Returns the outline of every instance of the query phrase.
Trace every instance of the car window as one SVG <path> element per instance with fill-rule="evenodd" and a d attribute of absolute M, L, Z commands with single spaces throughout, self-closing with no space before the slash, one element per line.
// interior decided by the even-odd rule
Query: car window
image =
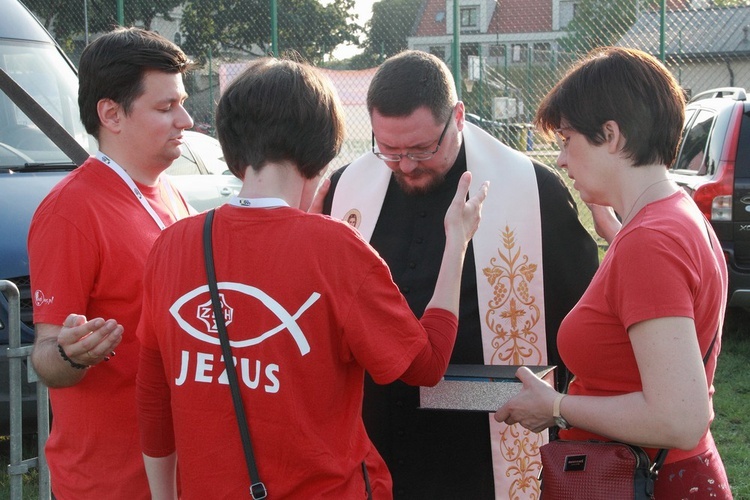
<path fill-rule="evenodd" d="M 77 81 L 74 71 L 68 67 L 52 45 L 30 44 L 19 41 L 0 40 L 0 66 L 81 144 L 89 151 L 94 150 L 80 120 L 77 105 Z M 3 149 L 4 167 L 19 163 L 48 162 L 70 162 L 69 158 L 2 92 L 0 92 L 0 143 Z"/>
<path fill-rule="evenodd" d="M 709 145 L 709 141 L 710 133 L 716 117 L 715 113 L 709 110 L 699 110 L 692 119 L 688 118 L 686 127 L 683 132 L 682 146 L 673 170 L 679 170 L 683 173 L 693 173 L 696 175 L 701 175 L 710 174 L 708 167 L 709 162 L 706 161 L 706 156 Z"/>
<path fill-rule="evenodd" d="M 196 152 L 200 157 L 205 167 L 210 173 L 218 175 L 229 173 L 228 168 L 224 160 L 223 153 L 221 149 L 220 144 L 217 140 L 210 136 L 199 133 L 191 133 L 187 132 L 189 139 L 190 148 Z"/>
<path fill-rule="evenodd" d="M 165 171 L 169 175 L 201 175 L 201 172 L 196 160 L 188 148 L 184 146 L 181 148 L 182 152 L 180 157 L 174 161 L 170 167 Z"/>

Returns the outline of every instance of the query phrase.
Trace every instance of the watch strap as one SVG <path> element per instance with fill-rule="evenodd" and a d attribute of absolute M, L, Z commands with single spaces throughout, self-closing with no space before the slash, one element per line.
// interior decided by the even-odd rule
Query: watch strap
<path fill-rule="evenodd" d="M 557 418 L 561 417 L 560 410 L 560 405 L 563 398 L 567 396 L 567 394 L 562 393 L 557 396 L 553 404 L 553 418 Z"/>

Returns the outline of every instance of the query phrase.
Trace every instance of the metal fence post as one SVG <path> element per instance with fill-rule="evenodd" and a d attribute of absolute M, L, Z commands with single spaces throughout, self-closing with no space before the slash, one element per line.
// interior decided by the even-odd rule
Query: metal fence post
<path fill-rule="evenodd" d="M 460 15 L 459 0 L 453 0 L 453 40 L 451 48 L 452 48 L 452 71 L 454 77 L 458 101 L 462 99 L 461 78 L 461 61 L 460 38 Z"/>
<path fill-rule="evenodd" d="M 20 311 L 20 292 L 12 281 L 0 280 L 0 292 L 5 294 L 8 300 L 8 314 L 9 346 L 6 351 L 9 365 L 10 447 L 10 463 L 7 467 L 10 484 L 10 500 L 18 500 L 22 499 L 23 475 L 36 466 L 39 476 L 39 500 L 47 500 L 51 499 L 49 473 L 43 451 L 49 432 L 49 407 L 47 387 L 39 381 L 31 366 L 30 357 L 32 346 L 21 346 Z M 27 358 L 27 377 L 29 382 L 37 382 L 38 457 L 23 459 L 22 398 L 23 360 Z"/>
<path fill-rule="evenodd" d="M 39 496 L 40 500 L 47 500 L 51 499 L 51 487 L 49 470 L 44 451 L 45 444 L 49 436 L 50 426 L 50 408 L 48 387 L 40 380 L 31 363 L 29 354 L 29 359 L 27 365 L 27 375 L 29 382 L 36 382 L 37 408 L 36 406 L 37 424 L 37 448 L 38 486 Z"/>
<path fill-rule="evenodd" d="M 666 0 L 660 0 L 660 19 L 659 52 L 659 57 L 663 64 L 665 61 L 665 49 L 666 15 Z"/>
<path fill-rule="evenodd" d="M 270 0 L 271 18 L 271 40 L 272 52 L 274 57 L 279 57 L 278 36 L 278 23 L 277 4 L 277 0 Z"/>

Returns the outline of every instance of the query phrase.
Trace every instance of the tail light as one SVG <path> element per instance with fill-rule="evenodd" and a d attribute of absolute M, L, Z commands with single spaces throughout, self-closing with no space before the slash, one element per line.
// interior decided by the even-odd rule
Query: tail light
<path fill-rule="evenodd" d="M 718 177 L 697 187 L 693 194 L 693 198 L 703 214 L 711 221 L 732 221 L 732 205 L 735 164 L 740 132 L 740 126 L 744 107 L 740 105 L 736 107 L 728 127 L 726 139 L 719 163 L 716 168 Z"/>

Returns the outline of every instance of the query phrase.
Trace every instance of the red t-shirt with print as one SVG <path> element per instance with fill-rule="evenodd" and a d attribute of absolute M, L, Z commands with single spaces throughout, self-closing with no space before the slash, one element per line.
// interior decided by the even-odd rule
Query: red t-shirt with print
<path fill-rule="evenodd" d="M 273 498 L 366 498 L 361 462 L 366 460 L 375 498 L 391 498 L 391 479 L 384 463 L 367 436 L 361 417 L 364 370 L 382 384 L 399 378 L 428 343 L 428 335 L 395 286 L 382 259 L 345 223 L 291 208 L 251 209 L 226 205 L 217 210 L 213 231 L 213 250 L 224 315 L 240 375 L 240 383 L 260 476 Z M 205 216 L 197 216 L 169 227 L 155 245 L 146 270 L 143 314 L 138 333 L 144 346 L 138 383 L 144 452 L 150 456 L 165 456 L 174 449 L 169 439 L 174 431 L 183 499 L 246 498 L 249 480 L 211 308 L 203 260 L 202 229 Z M 446 367 L 456 330 L 456 317 L 446 311 L 432 310 L 432 322 L 448 339 L 439 378 Z"/>

